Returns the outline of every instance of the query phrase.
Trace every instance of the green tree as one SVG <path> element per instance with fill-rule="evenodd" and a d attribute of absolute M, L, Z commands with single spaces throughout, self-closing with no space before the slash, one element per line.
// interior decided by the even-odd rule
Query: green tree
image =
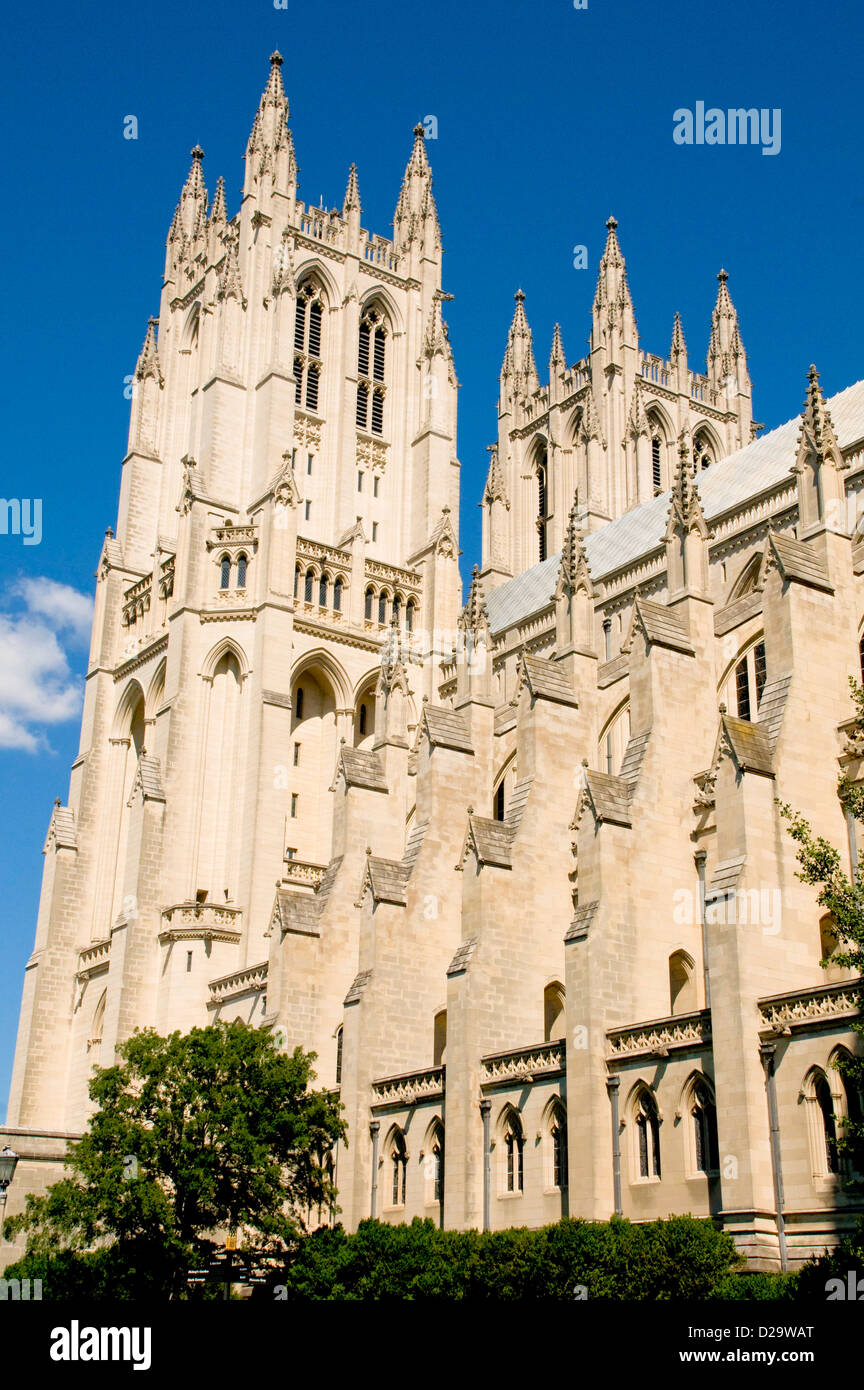
<path fill-rule="evenodd" d="M 822 966 L 836 965 L 864 973 L 864 852 L 860 852 L 851 877 L 843 870 L 839 851 L 823 837 L 814 835 L 810 823 L 789 805 L 781 802 L 780 811 L 789 824 L 789 833 L 798 846 L 797 855 L 801 868 L 797 875 L 800 880 L 817 888 L 817 902 L 831 914 L 836 946 L 821 962 Z M 847 1094 L 857 1099 L 838 1131 L 838 1148 L 850 1158 L 852 1167 L 859 1173 L 864 1172 L 864 1124 L 861 1111 L 861 1098 L 864 1093 L 864 1055 L 844 1052 L 837 1055 L 834 1063 L 846 1083 Z M 858 824 L 864 825 L 864 784 L 855 784 L 844 771 L 837 782 L 840 801 Z M 852 743 L 864 748 L 864 689 L 850 678 L 850 685 L 856 710 L 854 725 L 850 731 Z M 852 1029 L 864 1040 L 864 1018 L 860 1013 L 851 1023 Z"/>
<path fill-rule="evenodd" d="M 71 1148 L 66 1162 L 70 1173 L 39 1196 L 29 1196 L 25 1211 L 8 1222 L 10 1232 L 27 1231 L 27 1258 L 55 1258 L 63 1252 L 110 1252 L 112 1269 L 147 1270 L 150 1288 L 154 1268 L 161 1288 L 175 1295 L 185 1286 L 186 1269 L 212 1247 L 217 1229 L 243 1230 L 250 1245 L 284 1255 L 302 1233 L 304 1216 L 332 1206 L 336 1193 L 325 1166 L 326 1153 L 346 1133 L 337 1100 L 312 1088 L 314 1054 L 281 1052 L 271 1032 L 237 1022 L 159 1036 L 152 1030 L 137 1032 L 119 1049 L 120 1063 L 96 1070 L 88 1090 L 96 1108 L 86 1132 Z"/>

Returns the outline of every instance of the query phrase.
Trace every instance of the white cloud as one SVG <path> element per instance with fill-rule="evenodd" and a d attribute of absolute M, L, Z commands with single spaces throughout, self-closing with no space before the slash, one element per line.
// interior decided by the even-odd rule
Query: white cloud
<path fill-rule="evenodd" d="M 93 606 L 92 598 L 63 583 L 41 576 L 19 580 L 12 591 L 23 598 L 28 611 L 44 618 L 48 626 L 55 630 L 69 630 L 77 642 L 89 644 Z"/>
<path fill-rule="evenodd" d="M 88 635 L 92 608 L 90 599 L 70 586 L 42 577 L 18 581 L 7 593 L 23 602 L 23 610 L 0 612 L 0 748 L 33 751 L 46 747 L 45 727 L 68 722 L 80 714 L 84 683 L 73 674 L 61 636 L 72 646 L 80 647 Z"/>

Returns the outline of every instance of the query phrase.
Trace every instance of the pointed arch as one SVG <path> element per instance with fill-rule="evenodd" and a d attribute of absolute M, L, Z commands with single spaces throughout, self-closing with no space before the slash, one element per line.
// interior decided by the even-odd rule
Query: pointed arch
<path fill-rule="evenodd" d="M 498 1137 L 500 1153 L 499 1166 L 499 1185 L 502 1194 L 521 1195 L 524 1190 L 524 1159 L 525 1133 L 522 1118 L 519 1111 L 508 1101 L 500 1113 L 496 1129 Z"/>
<path fill-rule="evenodd" d="M 696 455 L 697 444 L 700 437 L 704 440 L 709 454 L 711 463 L 717 462 L 725 452 L 715 428 L 709 420 L 700 420 L 692 425 L 691 432 L 694 448 L 694 460 Z M 699 464 L 700 468 L 708 465 L 704 464 L 700 455 Z"/>
<path fill-rule="evenodd" d="M 385 1206 L 394 1209 L 403 1208 L 406 1204 L 407 1186 L 408 1153 L 405 1133 L 399 1125 L 393 1124 L 388 1132 L 383 1149 L 385 1173 Z"/>
<path fill-rule="evenodd" d="M 746 561 L 730 588 L 726 602 L 730 603 L 737 599 L 757 590 L 760 586 L 764 555 L 761 551 Z"/>
<path fill-rule="evenodd" d="M 327 303 L 328 308 L 341 303 L 342 296 L 330 270 L 321 258 L 313 254 L 295 267 L 295 283 L 298 289 L 312 279 L 317 282 Z"/>
<path fill-rule="evenodd" d="M 629 741 L 631 725 L 630 700 L 628 695 L 618 703 L 602 728 L 598 745 L 598 755 L 597 764 L 598 770 L 617 776 Z"/>
<path fill-rule="evenodd" d="M 838 1075 L 834 1073 L 834 1087 L 822 1067 L 815 1065 L 808 1070 L 803 1082 L 800 1095 L 805 1105 L 812 1175 L 813 1181 L 823 1181 L 836 1178 L 840 1172 L 838 1144 L 838 1121 L 841 1117 L 841 1108 L 844 1098 Z"/>
<path fill-rule="evenodd" d="M 659 1181 L 661 1177 L 661 1160 L 660 1127 L 662 1118 L 656 1096 L 644 1080 L 639 1080 L 634 1085 L 630 1093 L 625 1113 L 629 1118 L 632 1135 L 630 1147 L 631 1183 Z"/>
<path fill-rule="evenodd" d="M 568 1163 L 567 1125 L 566 1104 L 560 1095 L 555 1095 L 549 1100 L 544 1108 L 541 1123 L 541 1132 L 544 1150 L 544 1186 L 548 1189 L 556 1189 L 562 1192 L 569 1188 Z"/>
<path fill-rule="evenodd" d="M 440 1217 L 443 1225 L 443 1214 L 445 1171 L 445 1128 L 442 1117 L 436 1115 L 431 1121 L 427 1128 L 423 1143 L 425 1188 L 425 1205 L 439 1205 Z"/>
<path fill-rule="evenodd" d="M 145 707 L 147 718 L 154 718 L 164 701 L 165 683 L 167 664 L 167 658 L 163 658 L 157 665 L 149 684 L 145 700 Z"/>
<path fill-rule="evenodd" d="M 677 1113 L 685 1121 L 685 1157 L 688 1176 L 706 1175 L 715 1177 L 719 1170 L 719 1153 L 715 1091 L 713 1084 L 707 1076 L 697 1068 L 690 1073 L 682 1088 Z"/>
<path fill-rule="evenodd" d="M 545 986 L 543 995 L 544 1011 L 544 1041 L 562 1041 L 566 1036 L 566 999 L 565 988 L 562 982 L 556 979 L 550 982 Z"/>
<path fill-rule="evenodd" d="M 200 299 L 196 299 L 189 308 L 186 314 L 182 330 L 179 351 L 189 352 L 197 348 L 199 340 L 200 318 L 202 305 Z"/>
<path fill-rule="evenodd" d="M 124 688 L 117 704 L 112 729 L 112 738 L 134 737 L 133 730 L 139 719 L 143 723 L 146 701 L 143 689 L 139 681 L 132 677 Z"/>
<path fill-rule="evenodd" d="M 671 1015 L 694 1012 L 698 1008 L 696 966 L 693 958 L 687 950 L 680 948 L 670 954 L 668 959 L 670 1010 Z"/>
<path fill-rule="evenodd" d="M 372 287 L 362 295 L 359 305 L 359 312 L 360 318 L 371 309 L 378 308 L 383 315 L 388 321 L 391 336 L 405 332 L 403 316 L 399 307 L 393 296 L 385 286 L 379 284 Z"/>
<path fill-rule="evenodd" d="M 200 674 L 205 679 L 212 680 L 217 667 L 224 656 L 231 655 L 236 659 L 239 667 L 241 682 L 245 680 L 252 671 L 245 651 L 234 638 L 226 636 L 219 640 L 210 650 L 203 661 Z"/>
<path fill-rule="evenodd" d="M 750 721 L 756 720 L 767 677 L 767 658 L 764 633 L 760 632 L 749 638 L 743 645 L 723 673 L 718 689 L 720 701 L 726 704 L 729 713 L 739 718 Z"/>
<path fill-rule="evenodd" d="M 100 1048 L 103 1040 L 104 1024 L 107 1001 L 107 988 L 102 990 L 93 1013 L 87 1043 L 88 1052 L 95 1048 Z"/>
<path fill-rule="evenodd" d="M 298 680 L 307 672 L 318 670 L 326 677 L 331 687 L 339 710 L 350 710 L 353 705 L 351 683 L 344 668 L 332 655 L 328 650 L 322 647 L 317 647 L 305 653 L 296 662 L 291 672 L 291 687 L 295 687 Z"/>

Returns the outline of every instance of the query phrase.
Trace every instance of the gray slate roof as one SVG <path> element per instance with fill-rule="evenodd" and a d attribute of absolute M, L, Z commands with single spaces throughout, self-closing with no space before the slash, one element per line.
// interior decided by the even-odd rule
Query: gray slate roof
<path fill-rule="evenodd" d="M 790 476 L 796 457 L 801 418 L 797 416 L 736 452 L 716 462 L 699 475 L 698 488 L 703 512 L 707 523 L 747 500 L 777 486 Z M 586 537 L 583 543 L 592 579 L 601 579 L 657 548 L 663 542 L 672 491 L 666 491 Z M 494 589 L 485 600 L 493 636 L 541 611 L 550 604 L 561 556 L 557 554 Z M 859 381 L 827 400 L 839 447 L 845 451 L 864 437 L 864 381 Z"/>

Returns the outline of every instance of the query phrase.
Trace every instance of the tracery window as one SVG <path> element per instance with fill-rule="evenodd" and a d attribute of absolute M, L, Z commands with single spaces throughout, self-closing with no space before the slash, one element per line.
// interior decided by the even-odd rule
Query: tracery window
<path fill-rule="evenodd" d="M 296 304 L 294 350 L 295 402 L 313 412 L 318 412 L 321 375 L 323 371 L 322 348 L 322 326 L 323 314 L 321 290 L 315 281 L 305 281 L 298 291 Z"/>
<path fill-rule="evenodd" d="M 356 416 L 356 427 L 380 436 L 383 432 L 386 385 L 386 355 L 387 323 L 381 311 L 373 306 L 364 313 L 360 324 L 358 342 L 358 378 Z"/>
<path fill-rule="evenodd" d="M 766 679 L 766 651 L 764 641 L 760 641 L 741 657 L 735 667 L 735 692 L 736 712 L 738 717 L 748 721 L 756 718 Z"/>
<path fill-rule="evenodd" d="M 694 1154 L 696 1171 L 706 1173 L 715 1173 L 719 1168 L 716 1106 L 705 1082 L 697 1081 L 692 1089 L 690 1111 L 693 1128 Z"/>
<path fill-rule="evenodd" d="M 694 438 L 693 447 L 693 456 L 694 468 L 696 472 L 704 470 L 714 462 L 713 450 L 704 431 L 698 431 Z"/>
<path fill-rule="evenodd" d="M 222 556 L 220 564 L 220 588 L 224 590 L 229 588 L 230 584 L 231 566 L 231 561 L 229 556 L 226 554 Z"/>
<path fill-rule="evenodd" d="M 635 1119 L 639 1177 L 643 1179 L 659 1179 L 661 1175 L 659 1121 L 656 1104 L 647 1089 L 642 1088 L 635 1107 Z"/>
<path fill-rule="evenodd" d="M 514 1111 L 509 1113 L 505 1126 L 504 1133 L 504 1190 L 509 1193 L 519 1193 L 523 1192 L 524 1172 L 524 1136 L 520 1120 Z"/>
<path fill-rule="evenodd" d="M 537 464 L 537 488 L 538 508 L 537 517 L 538 547 L 539 561 L 544 561 L 547 557 L 548 531 L 548 486 L 547 455 L 544 449 Z"/>
<path fill-rule="evenodd" d="M 407 1153 L 404 1137 L 400 1131 L 395 1131 L 391 1143 L 390 1159 L 391 1171 L 391 1205 L 396 1206 L 404 1206 L 406 1198 L 407 1170 Z"/>

